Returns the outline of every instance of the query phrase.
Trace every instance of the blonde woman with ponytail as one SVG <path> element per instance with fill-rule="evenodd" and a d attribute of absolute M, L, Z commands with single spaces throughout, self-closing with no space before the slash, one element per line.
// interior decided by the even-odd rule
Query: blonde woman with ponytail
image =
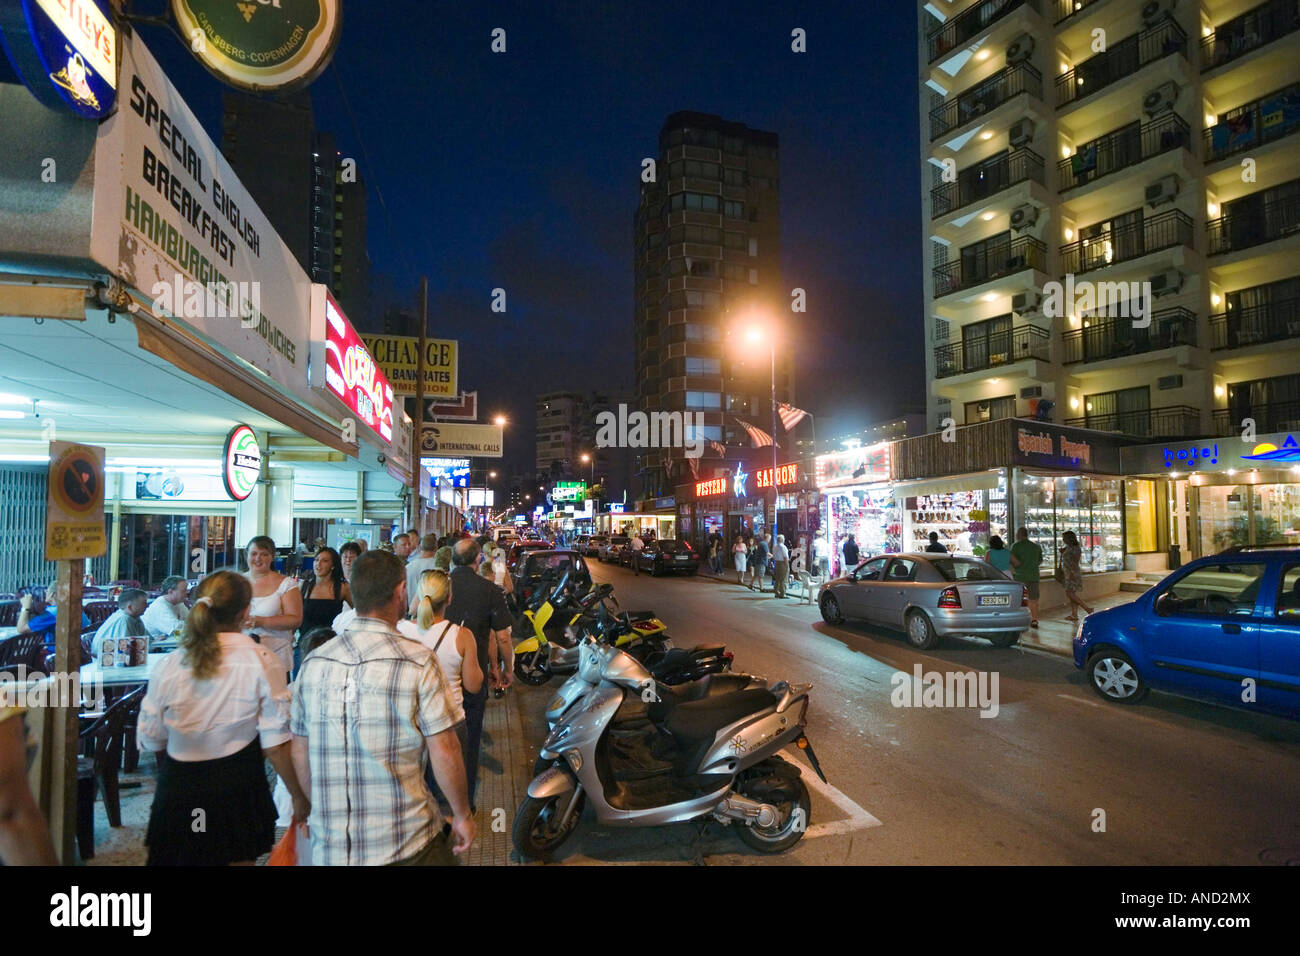
<path fill-rule="evenodd" d="M 159 778 L 146 835 L 149 865 L 250 865 L 273 846 L 276 814 L 262 759 L 268 758 L 292 795 L 294 821 L 305 822 L 311 806 L 294 770 L 290 755 L 289 694 L 281 659 L 240 631 L 253 597 L 252 587 L 244 575 L 222 570 L 205 578 L 187 618 L 180 649 L 165 658 L 152 675 L 139 717 L 138 737 L 141 748 L 158 752 Z M 203 827 L 195 827 L 195 808 L 203 809 Z"/>
<path fill-rule="evenodd" d="M 451 580 L 447 571 L 425 570 L 419 580 L 415 597 L 416 621 L 400 621 L 396 627 L 401 634 L 432 649 L 445 676 L 452 700 L 456 723 L 454 727 L 464 760 L 467 743 L 467 727 L 463 706 L 464 693 L 477 694 L 483 686 L 484 676 L 479 663 L 475 639 L 472 631 L 446 620 L 445 611 L 451 599 Z M 431 770 L 426 768 L 425 778 L 432 791 L 437 792 Z"/>

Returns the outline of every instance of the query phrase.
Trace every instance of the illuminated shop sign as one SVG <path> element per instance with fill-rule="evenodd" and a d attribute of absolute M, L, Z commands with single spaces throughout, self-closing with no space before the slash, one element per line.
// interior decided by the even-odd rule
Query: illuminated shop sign
<path fill-rule="evenodd" d="M 778 487 L 797 484 L 800 478 L 799 465 L 796 463 L 777 466 L 777 478 L 776 483 Z M 755 487 L 760 489 L 772 487 L 772 468 L 759 470 L 755 474 Z"/>
<path fill-rule="evenodd" d="M 421 465 L 430 473 L 435 483 L 445 478 L 455 488 L 465 488 L 469 486 L 470 472 L 470 460 L 466 458 L 443 458 L 431 457 L 420 459 Z"/>
<path fill-rule="evenodd" d="M 720 477 L 697 482 L 695 487 L 697 499 L 698 498 L 726 495 L 729 483 L 727 477 Z"/>
<path fill-rule="evenodd" d="M 393 391 L 386 378 L 326 287 L 315 283 L 312 288 L 313 330 L 323 324 L 324 346 L 324 384 L 349 410 L 387 442 L 391 443 L 393 435 Z M 323 319 L 316 318 L 323 313 Z"/>
<path fill-rule="evenodd" d="M 1084 470 L 1092 470 L 1096 467 L 1093 444 L 1082 436 L 1074 437 L 1057 429 L 1046 429 L 1038 427 L 1021 426 L 1016 429 L 1015 457 L 1018 464 L 1046 466 Z"/>
<path fill-rule="evenodd" d="M 15 69 L 26 86 L 41 103 L 52 108 L 64 106 L 83 117 L 97 120 L 109 115 L 115 103 L 118 78 L 118 44 L 111 11 L 104 0 L 8 0 L 0 5 L 0 32 Z"/>
<path fill-rule="evenodd" d="M 586 499 L 587 486 L 585 481 L 558 481 L 551 494 L 551 501 L 556 502 L 580 502 Z"/>
<path fill-rule="evenodd" d="M 1171 473 L 1200 471 L 1205 472 L 1226 471 L 1237 468 L 1284 467 L 1300 466 L 1300 446 L 1292 434 L 1276 433 L 1257 437 L 1249 442 L 1239 442 L 1235 438 L 1214 442 L 1198 442 L 1181 445 L 1146 446 L 1125 451 L 1125 474 L 1156 473 L 1160 468 Z"/>
<path fill-rule="evenodd" d="M 816 485 L 822 487 L 843 484 L 866 484 L 890 480 L 890 444 L 886 442 L 873 445 L 820 456 L 816 460 Z"/>

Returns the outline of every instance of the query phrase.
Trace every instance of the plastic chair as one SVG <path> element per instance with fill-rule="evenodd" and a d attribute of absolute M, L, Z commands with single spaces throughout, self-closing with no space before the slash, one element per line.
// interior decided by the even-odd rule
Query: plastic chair
<path fill-rule="evenodd" d="M 21 610 L 21 606 L 18 600 L 0 602 L 0 627 L 15 627 Z"/>
<path fill-rule="evenodd" d="M 19 666 L 25 666 L 29 673 L 46 673 L 45 663 L 46 657 L 44 637 L 42 633 L 29 632 L 25 634 L 19 634 L 0 643 L 0 670 L 11 672 Z"/>
<path fill-rule="evenodd" d="M 118 778 L 128 722 L 136 720 L 146 688 L 141 687 L 123 696 L 82 729 L 79 736 L 85 756 L 78 757 L 77 840 L 80 854 L 85 861 L 94 857 L 94 802 L 97 791 L 101 792 L 110 827 L 122 827 Z"/>

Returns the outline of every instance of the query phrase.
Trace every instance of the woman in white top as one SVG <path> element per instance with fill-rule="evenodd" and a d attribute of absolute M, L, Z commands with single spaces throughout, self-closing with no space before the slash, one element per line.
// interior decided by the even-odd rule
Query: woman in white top
<path fill-rule="evenodd" d="M 187 620 L 180 650 L 164 658 L 151 677 L 139 716 L 138 737 L 140 748 L 158 752 L 159 777 L 145 840 L 149 865 L 248 865 L 273 847 L 276 814 L 262 758 L 268 758 L 292 795 L 295 821 L 306 821 L 311 807 L 290 758 L 289 695 L 280 658 L 237 630 L 247 616 L 252 593 L 245 576 L 225 570 L 205 578 Z"/>
<path fill-rule="evenodd" d="M 248 572 L 246 576 L 252 588 L 252 598 L 249 608 L 249 616 L 243 623 L 242 629 L 283 661 L 286 676 L 293 670 L 293 646 L 294 632 L 301 625 L 303 612 L 302 597 L 295 580 L 275 571 L 272 565 L 275 549 L 274 541 L 266 536 L 257 536 L 251 540 L 247 549 Z"/>
<path fill-rule="evenodd" d="M 737 573 L 737 584 L 743 584 L 745 575 L 747 570 L 748 550 L 747 546 L 743 537 L 738 534 L 732 549 L 735 566 Z"/>
<path fill-rule="evenodd" d="M 397 628 L 404 636 L 422 643 L 433 650 L 446 679 L 452 696 L 457 722 L 454 727 L 464 758 L 467 744 L 467 726 L 463 708 L 464 691 L 476 695 L 482 688 L 484 676 L 479 663 L 475 639 L 472 631 L 446 620 L 445 611 L 451 599 L 451 580 L 447 572 L 435 569 L 422 572 L 417 591 L 416 621 L 400 621 Z M 432 793 L 438 792 L 431 768 L 426 766 L 425 779 Z"/>

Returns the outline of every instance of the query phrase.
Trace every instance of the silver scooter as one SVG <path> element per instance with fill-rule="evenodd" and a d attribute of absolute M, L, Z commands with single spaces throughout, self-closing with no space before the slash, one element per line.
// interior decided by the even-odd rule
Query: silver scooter
<path fill-rule="evenodd" d="M 761 852 L 782 852 L 801 840 L 809 822 L 810 797 L 797 767 L 776 756 L 781 749 L 794 742 L 807 753 L 817 775 L 826 780 L 804 733 L 811 684 L 778 684 L 697 700 L 681 700 L 670 686 L 657 686 L 644 666 L 619 649 L 584 641 L 584 664 L 599 668 L 599 683 L 587 693 L 582 707 L 569 714 L 552 730 L 542 750 L 564 761 L 536 776 L 515 818 L 511 837 L 522 858 L 547 859 L 576 831 L 586 799 L 592 802 L 598 822 L 614 826 L 656 826 L 710 817 L 725 824 L 740 823 L 739 838 Z"/>

